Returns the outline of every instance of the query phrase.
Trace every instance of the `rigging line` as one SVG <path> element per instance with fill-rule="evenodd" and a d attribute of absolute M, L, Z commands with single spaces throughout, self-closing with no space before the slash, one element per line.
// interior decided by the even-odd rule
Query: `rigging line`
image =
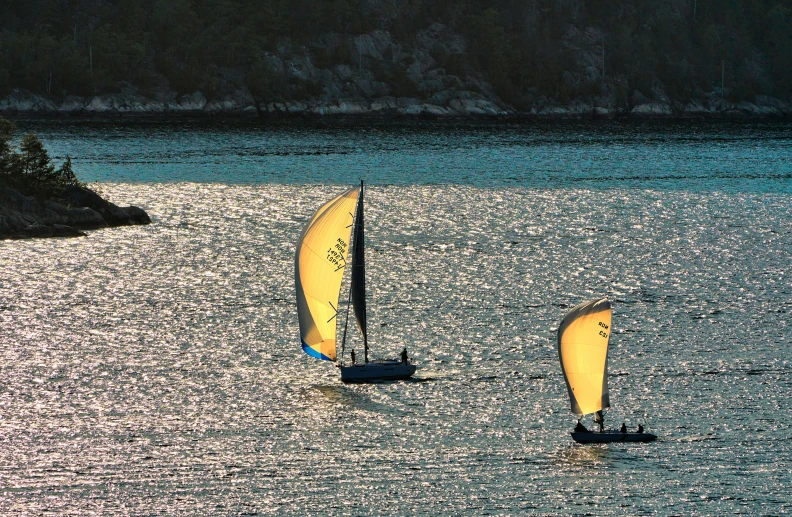
<path fill-rule="evenodd" d="M 338 309 L 333 305 L 331 301 L 328 301 L 328 304 L 334 309 L 335 313 L 331 318 L 327 320 L 328 323 L 338 316 Z"/>
<path fill-rule="evenodd" d="M 352 289 L 351 280 L 350 282 L 350 286 L 348 299 L 347 304 L 346 317 L 343 335 L 342 341 L 341 354 L 341 360 L 343 363 L 343 358 L 345 351 L 345 345 L 347 333 L 349 318 L 349 308 L 351 304 Z"/>
<path fill-rule="evenodd" d="M 348 297 L 345 323 L 342 341 L 341 353 L 341 357 L 342 363 L 345 350 L 345 345 L 348 327 L 349 317 L 349 310 L 351 303 L 352 294 L 352 290 L 351 273 L 350 274 L 349 293 Z M 352 216 L 353 221 L 351 225 L 347 226 L 348 227 L 352 226 L 354 228 L 355 224 L 355 216 L 350 211 L 350 215 Z M 354 267 L 354 256 L 353 258 L 353 269 Z M 354 229 L 352 234 L 354 235 Z"/>

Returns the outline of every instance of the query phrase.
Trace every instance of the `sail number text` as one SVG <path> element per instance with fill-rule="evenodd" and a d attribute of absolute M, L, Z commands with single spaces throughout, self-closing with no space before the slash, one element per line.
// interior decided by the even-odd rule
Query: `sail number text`
<path fill-rule="evenodd" d="M 602 322 L 599 322 L 599 326 L 603 328 L 601 329 L 604 329 L 599 331 L 599 335 L 603 337 L 608 337 L 608 333 L 606 332 L 609 327 L 608 325 Z"/>
<path fill-rule="evenodd" d="M 340 238 L 339 237 L 337 241 L 332 247 L 328 249 L 327 254 L 327 260 L 339 269 L 345 266 L 345 258 L 347 247 L 347 243 Z"/>

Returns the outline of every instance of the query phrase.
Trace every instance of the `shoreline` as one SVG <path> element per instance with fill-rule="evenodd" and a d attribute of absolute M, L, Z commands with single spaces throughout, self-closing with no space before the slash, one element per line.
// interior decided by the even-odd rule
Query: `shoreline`
<path fill-rule="evenodd" d="M 792 114 L 755 114 L 736 112 L 669 115 L 665 116 L 653 115 L 634 115 L 630 114 L 608 116 L 586 115 L 544 115 L 520 113 L 507 115 L 447 115 L 441 116 L 429 114 L 412 115 L 384 113 L 336 114 L 329 115 L 283 114 L 248 115 L 234 112 L 222 113 L 118 113 L 114 112 L 67 114 L 60 113 L 24 112 L 0 112 L 0 117 L 15 121 L 127 122 L 160 122 L 179 121 L 202 122 L 208 121 L 221 122 L 247 122 L 256 123 L 279 122 L 304 122 L 308 123 L 339 122 L 389 122 L 400 123 L 427 122 L 454 123 L 499 122 L 516 124 L 538 122 L 644 122 L 648 121 L 665 122 L 749 122 L 753 121 L 778 122 L 792 122 Z"/>
<path fill-rule="evenodd" d="M 443 121 L 486 120 L 517 122 L 571 120 L 792 120 L 792 104 L 772 97 L 757 95 L 753 102 L 730 102 L 714 94 L 684 102 L 665 98 L 661 101 L 637 97 L 640 101 L 628 106 L 609 106 L 576 101 L 561 105 L 548 98 L 527 110 L 518 110 L 496 99 L 487 99 L 468 92 L 456 92 L 459 97 L 440 102 L 412 97 L 351 98 L 339 99 L 267 102 L 252 98 L 246 91 L 226 98 L 208 100 L 200 91 L 165 101 L 134 94 L 106 94 L 87 97 L 70 96 L 62 99 L 34 94 L 24 90 L 15 90 L 8 96 L 0 99 L 0 116 L 11 119 L 119 119 L 123 120 L 204 119 L 276 121 L 285 120 L 387 120 L 402 121 L 425 120 Z"/>

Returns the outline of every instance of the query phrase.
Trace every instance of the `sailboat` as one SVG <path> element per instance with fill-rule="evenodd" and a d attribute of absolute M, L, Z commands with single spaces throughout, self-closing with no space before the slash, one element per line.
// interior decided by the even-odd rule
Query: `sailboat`
<path fill-rule="evenodd" d="M 312 217 L 300 236 L 295 253 L 295 279 L 297 308 L 302 348 L 305 353 L 317 359 L 335 362 L 340 370 L 342 382 L 366 382 L 384 380 L 406 379 L 414 374 L 417 367 L 409 362 L 405 347 L 401 360 L 369 361 L 369 351 L 366 308 L 364 216 L 363 187 L 362 180 L 360 186 L 353 187 L 324 204 Z M 354 310 L 354 316 L 363 341 L 364 359 L 362 363 L 355 361 L 354 355 L 351 363 L 346 365 L 343 359 L 346 340 L 350 304 Z M 337 322 L 339 314 L 338 304 L 344 272 L 351 265 L 349 301 L 341 346 L 337 347 Z M 354 235 L 351 248 L 351 262 L 347 261 L 353 231 Z"/>
<path fill-rule="evenodd" d="M 648 442 L 657 438 L 654 434 L 644 433 L 641 426 L 638 432 L 626 432 L 626 430 L 603 430 L 604 418 L 602 411 L 611 406 L 607 378 L 607 357 L 612 315 L 610 302 L 604 298 L 582 303 L 571 309 L 561 322 L 558 331 L 558 349 L 562 372 L 566 383 L 573 413 L 581 417 L 590 413 L 595 413 L 595 421 L 599 421 L 601 430 L 594 432 L 586 430 L 578 421 L 578 427 L 571 433 L 573 440 L 579 443 Z"/>

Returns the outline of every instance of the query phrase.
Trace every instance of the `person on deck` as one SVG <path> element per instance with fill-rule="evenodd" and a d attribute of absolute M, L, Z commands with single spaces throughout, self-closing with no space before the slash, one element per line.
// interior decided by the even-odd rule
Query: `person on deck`
<path fill-rule="evenodd" d="M 620 433 L 626 433 L 627 431 L 625 423 L 622 423 L 620 429 Z"/>
<path fill-rule="evenodd" d="M 600 432 L 604 432 L 604 416 L 602 410 L 598 410 L 594 415 L 594 422 L 598 424 L 599 424 L 599 430 Z"/>
<path fill-rule="evenodd" d="M 404 347 L 401 353 L 401 359 L 402 363 L 407 364 L 409 363 L 406 347 Z"/>
<path fill-rule="evenodd" d="M 355 351 L 356 350 L 352 349 L 350 354 L 352 363 L 354 366 L 356 363 L 356 356 Z"/>
<path fill-rule="evenodd" d="M 574 429 L 574 432 L 589 432 L 587 428 L 578 420 L 576 425 Z"/>
<path fill-rule="evenodd" d="M 637 432 L 639 433 L 643 433 L 644 429 L 642 425 L 640 423 L 638 426 Z"/>

